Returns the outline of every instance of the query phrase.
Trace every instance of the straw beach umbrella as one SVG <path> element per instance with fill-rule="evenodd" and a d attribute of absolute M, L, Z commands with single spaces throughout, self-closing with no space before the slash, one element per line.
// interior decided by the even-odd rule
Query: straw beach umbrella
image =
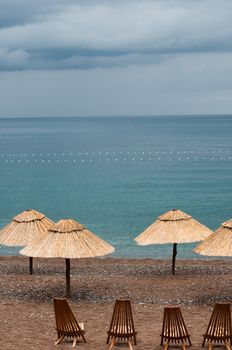
<path fill-rule="evenodd" d="M 212 233 L 212 231 L 194 219 L 189 215 L 179 210 L 173 209 L 158 217 L 156 221 L 152 224 L 142 233 L 137 237 L 135 239 L 138 244 L 143 246 L 147 245 L 156 244 L 162 244 L 173 243 L 172 271 L 173 276 L 175 273 L 175 261 L 177 253 L 177 243 L 189 243 L 203 240 Z"/>
<path fill-rule="evenodd" d="M 0 232 L 0 244 L 8 246 L 25 246 L 29 244 L 32 240 L 43 235 L 54 222 L 48 218 L 42 213 L 32 209 L 27 209 L 13 218 L 11 222 L 3 228 Z M 29 262 L 29 266 L 30 274 L 33 274 L 33 259 L 30 255 Z"/>
<path fill-rule="evenodd" d="M 232 219 L 231 219 L 227 221 L 223 223 L 222 223 L 220 227 L 208 237 L 196 247 L 192 250 L 195 252 L 202 255 L 211 256 L 232 256 Z"/>
<path fill-rule="evenodd" d="M 20 251 L 21 254 L 29 256 L 44 258 L 65 258 L 66 266 L 66 291 L 67 297 L 70 297 L 70 259 L 87 258 L 92 257 L 103 256 L 113 252 L 115 248 L 91 232 L 78 222 L 71 219 L 63 219 L 53 225 L 43 237 L 39 237 L 36 239 L 29 245 Z"/>

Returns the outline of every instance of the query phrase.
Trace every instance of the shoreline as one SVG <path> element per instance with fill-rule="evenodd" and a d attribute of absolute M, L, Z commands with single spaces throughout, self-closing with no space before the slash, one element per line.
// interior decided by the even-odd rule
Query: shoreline
<path fill-rule="evenodd" d="M 82 260 L 91 260 L 93 259 L 100 260 L 125 261 L 136 261 L 140 262 L 145 261 L 156 261 L 160 262 L 164 261 L 168 262 L 169 260 L 171 265 L 172 257 L 172 253 L 170 253 L 170 256 L 164 257 L 163 258 L 157 257 L 137 257 L 119 256 L 115 256 L 111 255 L 107 256 L 102 256 L 91 258 L 82 258 Z M 199 257 L 193 258 L 195 257 L 188 257 L 190 258 L 183 257 L 179 257 L 177 253 L 177 255 L 176 262 L 177 266 L 179 261 L 181 263 L 193 261 L 191 262 L 197 262 L 197 261 L 205 263 L 214 262 L 227 261 L 229 262 L 232 257 L 222 257 L 206 256 L 198 254 Z M 20 254 L 16 255 L 1 255 L 0 253 L 0 261 L 7 259 L 12 260 L 17 259 L 30 258 Z M 50 260 L 50 258 L 38 258 L 36 257 L 32 260 L 41 262 L 44 260 Z M 55 258 L 53 259 L 57 261 L 60 259 L 60 261 L 64 260 L 64 258 Z M 71 264 L 76 259 L 69 259 L 71 260 Z"/>

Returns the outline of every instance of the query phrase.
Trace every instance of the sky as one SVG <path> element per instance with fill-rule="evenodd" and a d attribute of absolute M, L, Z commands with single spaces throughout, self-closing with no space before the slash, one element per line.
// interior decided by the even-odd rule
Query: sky
<path fill-rule="evenodd" d="M 0 117 L 92 116 L 111 116 L 211 114 L 232 114 L 232 0 L 226 0 L 39 0 L 0 0 Z"/>

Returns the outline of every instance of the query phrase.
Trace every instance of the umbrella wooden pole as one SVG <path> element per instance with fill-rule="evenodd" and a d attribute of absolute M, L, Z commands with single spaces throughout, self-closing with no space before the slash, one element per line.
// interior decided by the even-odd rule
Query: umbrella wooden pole
<path fill-rule="evenodd" d="M 66 267 L 66 297 L 69 298 L 70 298 L 70 259 L 65 258 L 67 259 L 65 259 Z"/>
<path fill-rule="evenodd" d="M 33 257 L 29 257 L 29 270 L 31 276 L 33 273 Z"/>
<path fill-rule="evenodd" d="M 177 252 L 177 243 L 174 243 L 173 245 L 173 249 L 172 264 L 172 274 L 175 275 L 175 263 Z"/>

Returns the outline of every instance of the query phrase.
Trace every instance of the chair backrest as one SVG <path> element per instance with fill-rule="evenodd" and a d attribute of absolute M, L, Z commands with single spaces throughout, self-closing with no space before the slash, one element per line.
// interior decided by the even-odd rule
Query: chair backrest
<path fill-rule="evenodd" d="M 81 334 L 81 329 L 70 307 L 66 298 L 60 298 L 62 299 L 55 298 L 53 299 L 56 322 L 56 328 L 58 333 L 63 333 L 63 332 L 67 333 L 80 332 Z"/>
<path fill-rule="evenodd" d="M 134 324 L 130 300 L 116 300 L 111 321 L 110 328 L 108 332 L 111 335 L 124 339 L 134 337 L 135 333 L 136 335 Z"/>
<path fill-rule="evenodd" d="M 163 340 L 172 342 L 177 343 L 188 340 L 190 345 L 191 345 L 190 337 L 187 330 L 183 317 L 181 312 L 180 307 L 172 306 L 170 307 L 165 307 L 164 310 L 163 322 L 161 338 L 161 345 L 163 345 Z"/>
<path fill-rule="evenodd" d="M 205 336 L 204 336 L 206 340 L 208 339 L 213 341 L 213 340 L 217 341 L 222 342 L 226 340 L 232 340 L 231 319 L 230 304 L 228 303 L 216 303 L 213 310 L 207 329 Z"/>

